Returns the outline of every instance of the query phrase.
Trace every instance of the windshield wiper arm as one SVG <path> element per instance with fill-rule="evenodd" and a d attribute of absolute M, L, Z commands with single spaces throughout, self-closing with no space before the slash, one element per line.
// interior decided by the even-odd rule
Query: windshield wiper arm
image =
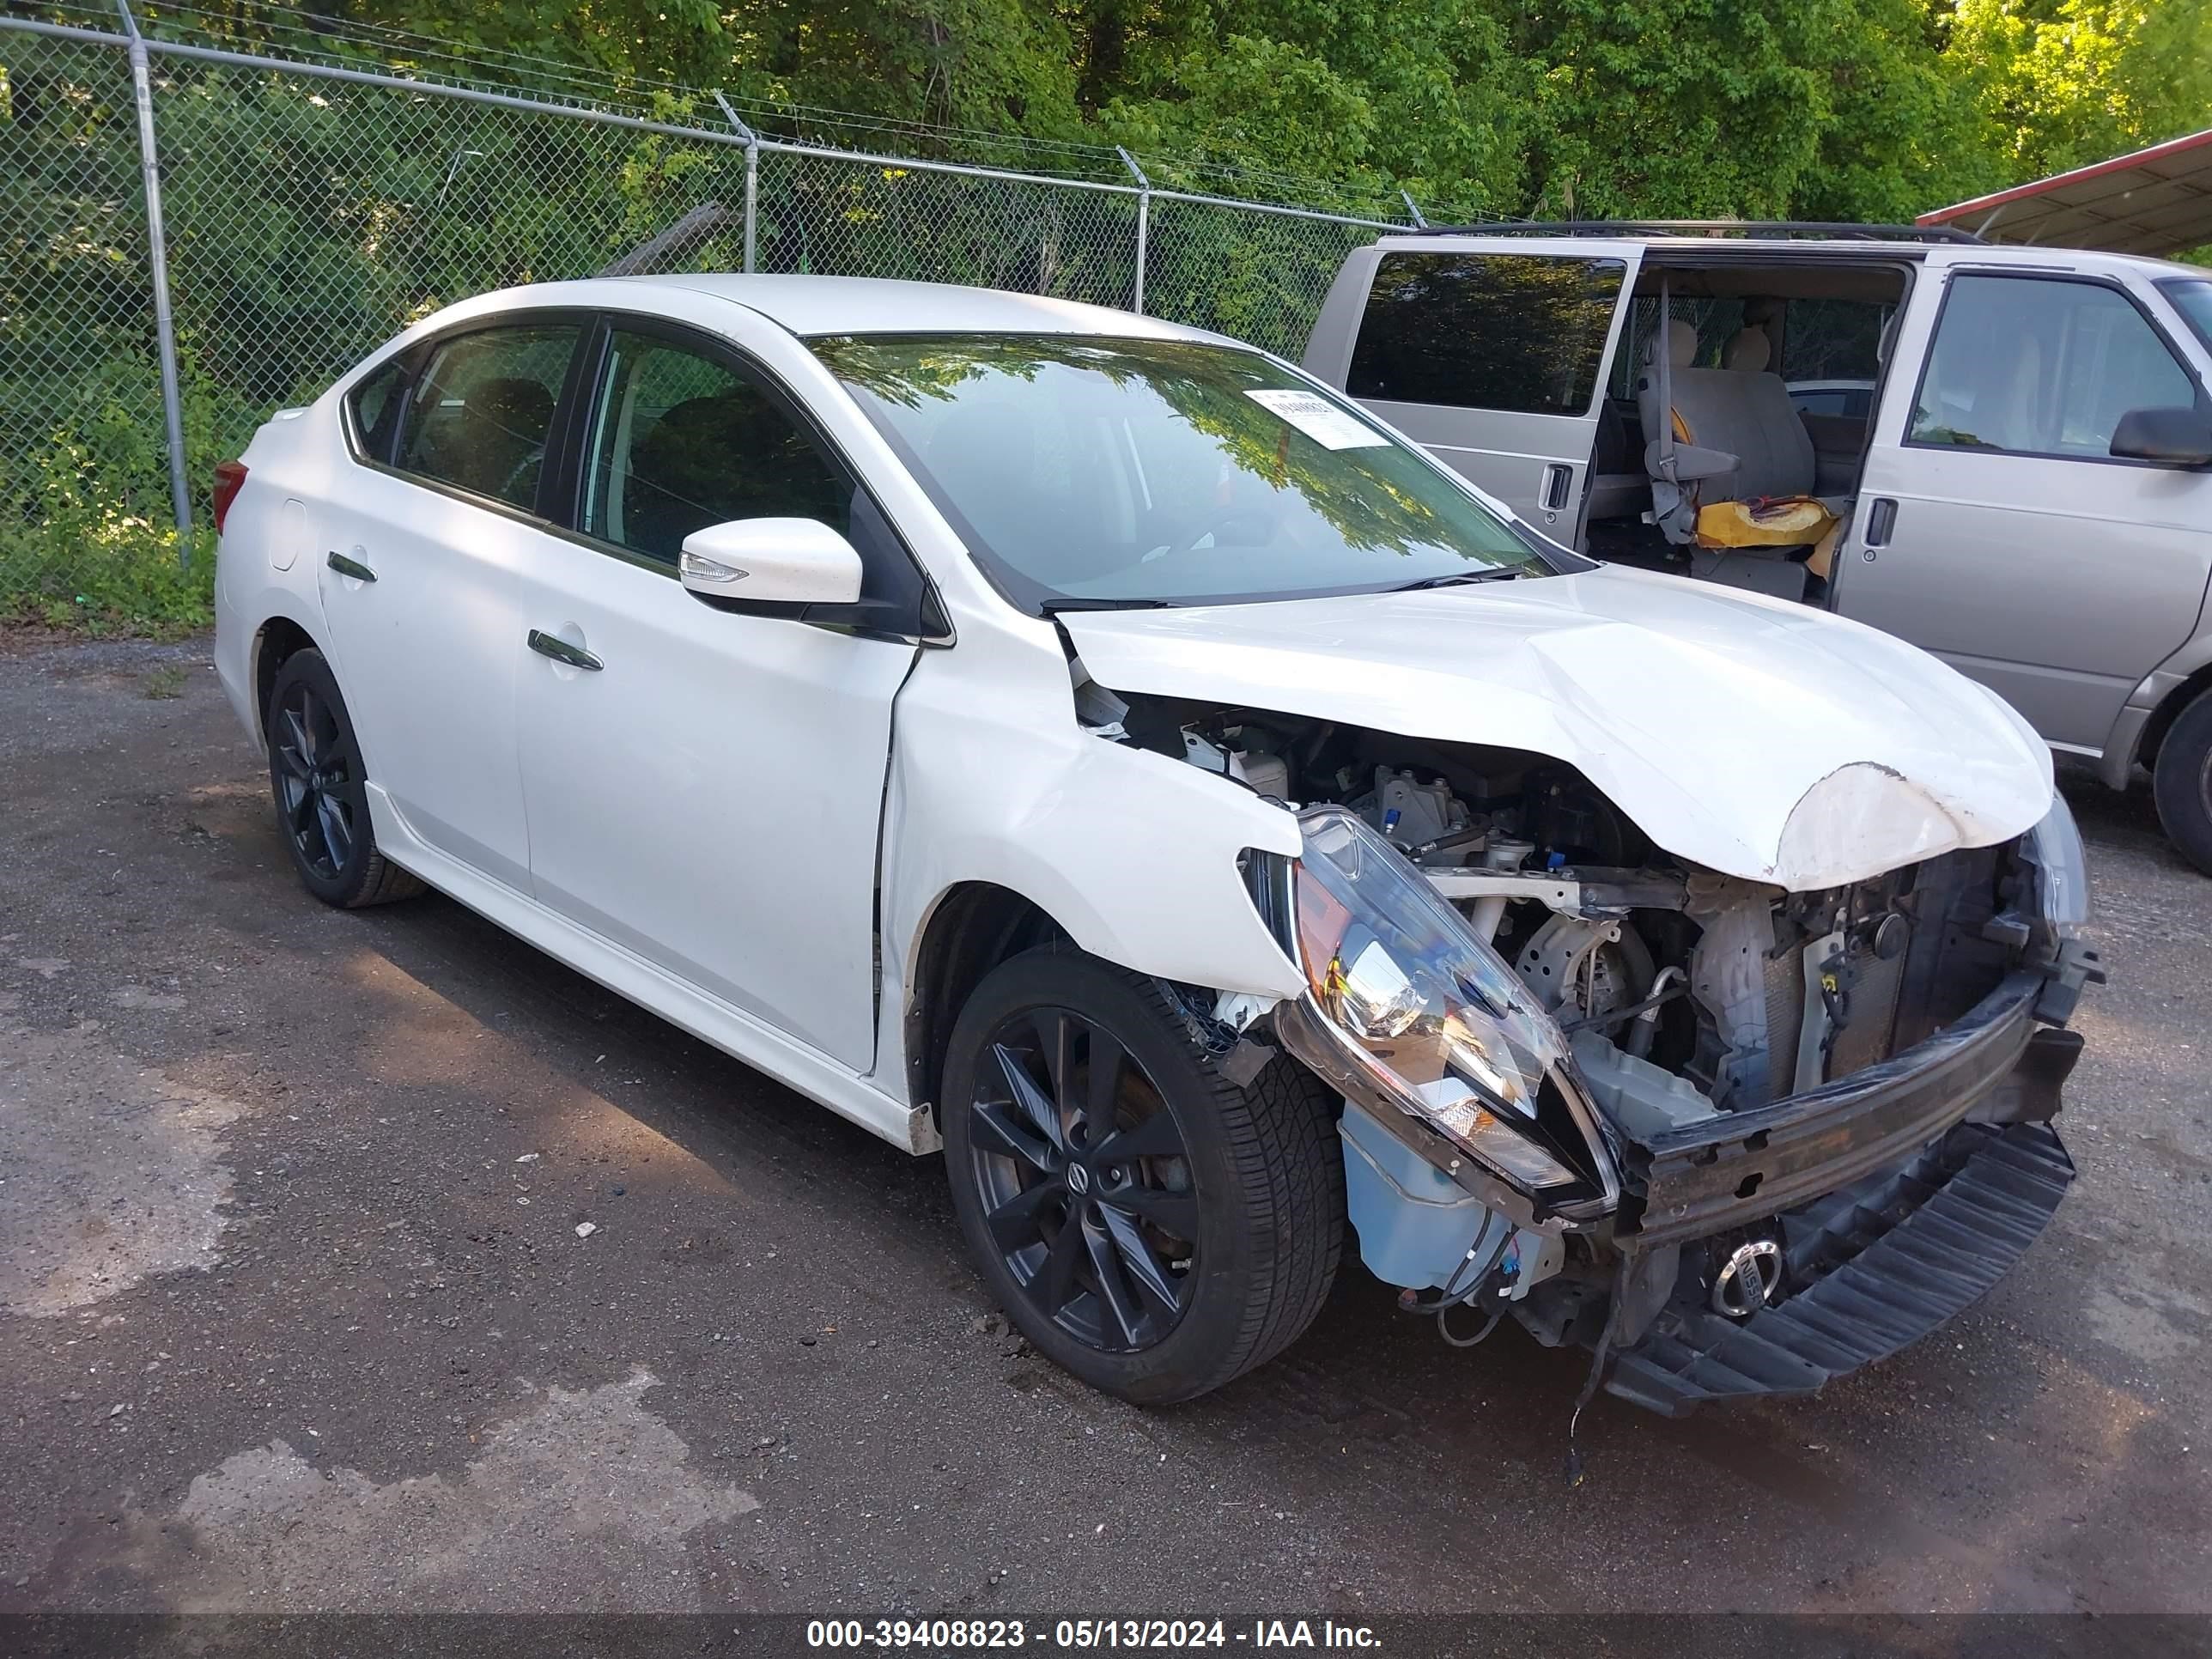
<path fill-rule="evenodd" d="M 1384 590 L 1392 592 L 1409 592 L 1462 585 L 1471 585 L 1492 581 L 1518 579 L 1526 574 L 1523 567 L 1506 566 L 1476 571 L 1448 573 L 1420 579 Z"/>
<path fill-rule="evenodd" d="M 1044 599 L 1041 607 L 1043 614 L 1049 616 L 1065 611 L 1091 611 L 1140 609 L 1172 608 L 1174 602 L 1155 598 L 1135 598 L 1116 599 L 1062 596 Z"/>

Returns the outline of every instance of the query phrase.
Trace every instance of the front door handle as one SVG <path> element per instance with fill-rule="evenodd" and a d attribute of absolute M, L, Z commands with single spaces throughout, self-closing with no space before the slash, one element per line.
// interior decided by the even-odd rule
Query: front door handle
<path fill-rule="evenodd" d="M 592 653 L 554 635 L 533 629 L 528 631 L 527 642 L 531 649 L 553 660 L 574 668 L 594 672 L 602 671 L 604 665 L 600 659 Z"/>
<path fill-rule="evenodd" d="M 343 576 L 367 583 L 374 583 L 377 579 L 374 572 L 368 565 L 350 557 L 342 555 L 334 550 L 328 552 L 326 562 L 330 569 Z"/>

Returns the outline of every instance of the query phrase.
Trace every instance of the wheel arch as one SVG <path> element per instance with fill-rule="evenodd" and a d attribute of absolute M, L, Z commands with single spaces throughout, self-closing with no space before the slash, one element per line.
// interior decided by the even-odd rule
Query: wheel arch
<path fill-rule="evenodd" d="M 910 947 L 903 1020 L 903 1040 L 909 1101 L 934 1109 L 951 1029 L 978 983 L 1000 963 L 1030 948 L 1054 940 L 1072 941 L 1073 934 L 1044 906 L 1012 888 L 986 880 L 965 880 L 949 887 L 928 910 Z"/>
<path fill-rule="evenodd" d="M 2160 702 L 2142 729 L 2132 760 L 2154 769 L 2164 738 L 2179 715 L 2200 696 L 2212 690 L 2212 660 L 2197 667 Z"/>
<path fill-rule="evenodd" d="M 311 648 L 326 653 L 320 641 L 295 617 L 280 612 L 264 620 L 254 634 L 250 656 L 253 699 L 252 712 L 256 739 L 266 745 L 265 717 L 270 696 L 284 663 L 301 650 Z"/>

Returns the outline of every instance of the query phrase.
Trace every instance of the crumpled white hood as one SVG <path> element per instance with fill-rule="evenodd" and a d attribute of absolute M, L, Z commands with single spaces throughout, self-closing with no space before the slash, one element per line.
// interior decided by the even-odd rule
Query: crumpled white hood
<path fill-rule="evenodd" d="M 2024 720 L 1991 693 L 1899 640 L 1797 605 L 1665 576 L 1609 567 L 1584 574 L 1401 593 L 1176 609 L 1063 613 L 1060 617 L 1092 678 L 1115 690 L 1196 698 L 1333 720 L 1407 736 L 1525 749 L 1573 764 L 1661 847 L 1691 863 L 1799 891 L 1841 885 L 1960 847 L 1987 845 L 2020 834 L 2043 818 L 2052 799 L 2051 754 Z"/>

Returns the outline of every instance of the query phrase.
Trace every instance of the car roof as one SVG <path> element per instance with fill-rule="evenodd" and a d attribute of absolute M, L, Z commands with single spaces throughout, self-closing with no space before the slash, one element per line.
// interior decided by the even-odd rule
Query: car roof
<path fill-rule="evenodd" d="M 660 275 L 601 279 L 632 298 L 639 288 L 673 289 L 718 297 L 752 310 L 802 337 L 890 333 L 1073 334 L 1140 338 L 1179 338 L 1236 344 L 1219 336 L 1118 309 L 1041 295 L 931 283 L 848 276 L 713 273 Z"/>
<path fill-rule="evenodd" d="M 2143 256 L 2075 248 L 1976 241 L 1970 239 L 1936 241 L 1874 236 L 1738 235 L 1707 233 L 1620 230 L 1527 234 L 1476 227 L 1384 235 L 1375 245 L 1387 252 L 1499 252 L 1517 248 L 1553 255 L 1568 246 L 1595 252 L 1629 247 L 1692 254 L 1705 261 L 1720 258 L 1768 264 L 1863 262 L 1870 257 L 1919 261 L 1939 251 L 1955 262 L 2096 270 L 2124 265 L 2159 274 L 2203 275 L 2201 268 Z"/>

